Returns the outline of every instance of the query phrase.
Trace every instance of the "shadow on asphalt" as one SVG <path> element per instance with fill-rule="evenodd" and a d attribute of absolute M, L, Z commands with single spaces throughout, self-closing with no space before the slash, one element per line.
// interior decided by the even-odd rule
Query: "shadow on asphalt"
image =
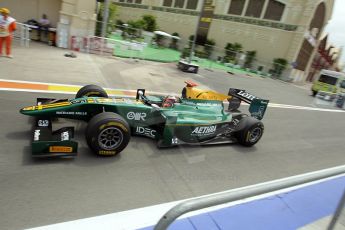
<path fill-rule="evenodd" d="M 259 151 L 257 147 L 256 146 L 248 147 L 237 144 L 234 144 L 230 147 L 232 148 L 238 152 L 245 153 L 254 153 Z"/>
<path fill-rule="evenodd" d="M 31 130 L 26 130 L 26 131 L 10 132 L 6 134 L 6 138 L 8 139 L 15 140 L 28 140 L 28 141 L 32 138 L 30 138 L 33 134 Z"/>
<path fill-rule="evenodd" d="M 106 157 L 96 155 L 87 147 L 80 147 L 78 150 L 78 155 L 74 157 L 53 157 L 37 158 L 33 158 L 31 155 L 31 146 L 27 146 L 23 148 L 23 160 L 22 164 L 24 165 L 57 164 L 71 164 L 84 167 L 97 166 L 107 164 L 111 164 L 120 160 L 121 158 L 121 154 L 118 155 L 113 157 L 105 156 Z"/>
<path fill-rule="evenodd" d="M 248 147 L 243 146 L 236 143 L 215 144 L 211 145 L 191 145 L 185 144 L 173 147 L 163 148 L 157 148 L 156 146 L 156 142 L 151 140 L 142 140 L 138 138 L 139 139 L 136 139 L 137 144 L 140 145 L 144 144 L 151 148 L 155 148 L 157 150 L 153 150 L 151 155 L 148 157 L 158 157 L 164 155 L 186 154 L 199 154 L 200 150 L 203 150 L 203 152 L 207 151 L 211 156 L 213 152 L 224 152 L 224 151 L 236 153 L 244 153 L 242 154 L 249 153 L 254 153 L 259 151 L 259 150 L 256 146 Z"/>
<path fill-rule="evenodd" d="M 111 164 L 121 160 L 121 153 L 115 156 L 101 156 L 97 155 L 90 150 L 87 146 L 81 146 L 79 149 L 77 158 L 75 162 L 76 165 L 84 167 L 89 167 L 102 165 Z"/>

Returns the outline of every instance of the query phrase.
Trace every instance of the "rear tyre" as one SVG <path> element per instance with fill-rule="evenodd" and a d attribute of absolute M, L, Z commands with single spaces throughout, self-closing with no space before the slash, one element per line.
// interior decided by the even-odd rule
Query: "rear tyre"
<path fill-rule="evenodd" d="M 312 91 L 312 96 L 315 97 L 318 92 L 313 90 Z"/>
<path fill-rule="evenodd" d="M 95 85 L 87 85 L 78 90 L 78 91 L 75 98 L 90 97 L 104 97 L 108 98 L 108 94 L 106 92 L 102 87 Z"/>
<path fill-rule="evenodd" d="M 264 130 L 264 126 L 262 122 L 252 117 L 246 117 L 240 122 L 243 122 L 243 129 L 242 129 L 236 133 L 236 136 L 239 143 L 244 146 L 250 147 L 256 144 L 261 138 L 263 134 Z"/>
<path fill-rule="evenodd" d="M 104 112 L 99 114 L 98 114 L 91 119 L 86 129 L 86 140 L 89 146 L 95 154 L 102 156 L 114 156 L 118 154 L 128 145 L 130 138 L 130 128 L 127 122 L 119 115 L 114 113 L 108 112 Z"/>

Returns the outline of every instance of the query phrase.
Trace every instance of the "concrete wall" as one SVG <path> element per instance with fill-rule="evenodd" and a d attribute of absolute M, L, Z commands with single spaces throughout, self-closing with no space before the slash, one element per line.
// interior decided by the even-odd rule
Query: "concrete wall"
<path fill-rule="evenodd" d="M 83 0 L 62 0 L 62 5 L 60 13 L 62 22 L 69 25 L 69 34 L 73 36 L 85 36 L 94 34 L 96 16 L 95 12 L 96 8 L 96 1 L 90 0 L 87 1 Z"/>
<path fill-rule="evenodd" d="M 42 16 L 42 14 L 46 14 L 51 23 L 52 27 L 56 27 L 57 23 L 59 20 L 59 12 L 61 8 L 61 4 L 62 0 L 2 0 L 0 3 L 0 7 L 4 7 L 9 8 L 11 12 L 11 16 L 15 18 L 19 22 L 25 22 L 30 19 L 39 20 Z"/>
<path fill-rule="evenodd" d="M 263 62 L 271 62 L 275 58 L 285 58 L 288 56 L 289 46 L 296 32 L 291 32 L 267 27 L 263 27 L 229 21 L 213 19 L 209 32 L 208 38 L 216 40 L 217 49 L 223 49 L 228 42 L 232 43 L 237 42 L 242 44 L 245 51 L 253 50 L 257 50 L 257 59 Z M 159 28 L 159 29 L 169 33 L 178 32 L 184 44 L 187 39 L 188 41 L 189 36 L 195 33 L 195 28 L 198 18 L 194 16 L 157 11 L 123 7 L 118 6 L 119 18 L 124 21 L 139 19 L 142 14 L 150 14 L 156 16 Z"/>
<path fill-rule="evenodd" d="M 307 30 L 315 12 L 317 6 L 322 2 L 326 4 L 325 26 L 330 18 L 333 10 L 334 0 L 277 0 L 285 4 L 285 10 L 280 22 L 282 23 L 299 26 L 296 31 L 290 31 L 255 25 L 225 20 L 213 19 L 209 32 L 208 38 L 215 39 L 219 55 L 222 56 L 220 49 L 223 49 L 227 42 L 237 42 L 242 44 L 245 51 L 252 50 L 257 50 L 258 65 L 269 65 L 274 58 L 286 58 L 290 63 L 296 60 L 298 54 L 304 39 L 304 35 Z M 151 14 L 157 17 L 157 21 L 160 29 L 169 33 L 178 32 L 185 44 L 189 36 L 195 33 L 195 29 L 197 22 L 197 17 L 188 15 L 171 13 L 151 10 L 150 6 L 162 6 L 162 0 L 143 0 L 142 5 L 146 5 L 150 7 L 148 10 L 129 7 L 118 6 L 118 18 L 124 21 L 139 19 L 142 14 Z M 215 0 L 215 14 L 222 15 L 227 15 L 227 11 L 231 0 Z M 260 15 L 263 17 L 264 13 Z"/>
<path fill-rule="evenodd" d="M 271 63 L 274 58 L 285 58 L 287 55 L 289 44 L 295 32 L 292 32 L 276 29 L 265 27 L 261 27 L 253 25 L 236 23 L 237 22 L 231 22 L 220 20 L 213 20 L 212 25 L 209 32 L 209 38 L 216 40 L 217 47 L 224 48 L 228 42 L 234 43 L 235 42 L 239 43 L 243 45 L 243 50 L 248 51 L 257 50 L 257 59 L 262 62 L 266 62 Z"/>

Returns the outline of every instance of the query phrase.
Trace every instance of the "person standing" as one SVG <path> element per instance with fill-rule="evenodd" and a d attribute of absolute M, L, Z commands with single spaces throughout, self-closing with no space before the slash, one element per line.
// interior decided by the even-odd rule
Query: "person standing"
<path fill-rule="evenodd" d="M 45 38 L 48 38 L 48 33 L 50 25 L 50 22 L 46 14 L 43 14 L 41 19 L 39 21 L 39 40 L 42 41 L 41 34 L 42 31 L 44 31 L 44 34 Z"/>
<path fill-rule="evenodd" d="M 0 56 L 2 56 L 2 47 L 4 43 L 6 47 L 6 56 L 9 58 L 13 58 L 13 56 L 11 54 L 11 46 L 13 35 L 13 31 L 17 30 L 16 29 L 16 20 L 13 18 L 9 16 L 10 12 L 7 8 L 1 8 L 0 10 L 1 14 L 0 19 Z"/>

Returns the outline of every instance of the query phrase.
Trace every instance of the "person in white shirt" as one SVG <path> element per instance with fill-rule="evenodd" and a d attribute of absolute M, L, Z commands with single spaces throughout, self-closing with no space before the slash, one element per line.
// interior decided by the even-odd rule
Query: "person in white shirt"
<path fill-rule="evenodd" d="M 16 29 L 16 20 L 13 18 L 9 16 L 10 12 L 7 8 L 1 8 L 0 11 L 1 15 L 0 16 L 0 56 L 2 56 L 2 47 L 5 42 L 6 48 L 6 55 L 8 58 L 12 58 L 13 57 L 11 54 L 11 46 L 13 35 L 13 31 L 17 30 Z"/>

